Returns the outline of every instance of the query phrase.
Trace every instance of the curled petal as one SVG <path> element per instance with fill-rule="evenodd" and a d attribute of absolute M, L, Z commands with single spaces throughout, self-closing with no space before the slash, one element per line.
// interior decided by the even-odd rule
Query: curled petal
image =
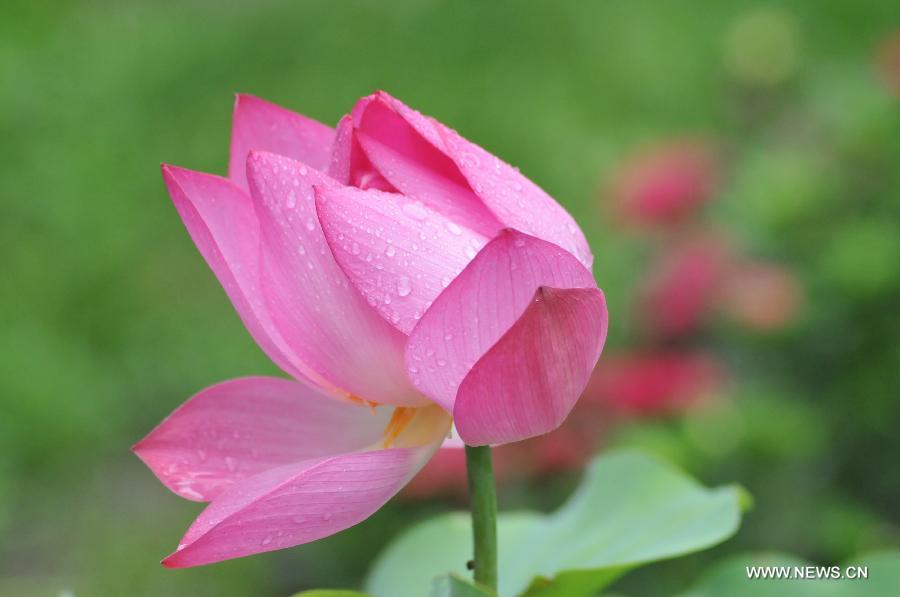
<path fill-rule="evenodd" d="M 485 237 L 458 225 L 441 214 L 406 196 L 375 191 L 363 191 L 349 187 L 337 188 L 319 187 L 316 191 L 317 211 L 325 234 L 335 258 L 354 285 L 383 317 L 407 335 L 439 294 L 463 269 L 485 243 Z"/>
<path fill-rule="evenodd" d="M 225 491 L 206 508 L 188 530 L 177 550 L 162 562 L 169 567 L 189 567 L 298 545 L 322 538 L 350 527 L 368 518 L 393 496 L 419 471 L 438 448 L 449 425 L 449 417 L 443 415 L 443 425 L 431 428 L 441 433 L 429 437 L 430 443 L 409 447 L 400 447 L 352 453 L 325 459 L 308 460 L 272 469 L 249 478 Z"/>
<path fill-rule="evenodd" d="M 387 409 L 373 409 L 337 399 L 308 384 L 270 377 L 248 377 L 228 381 L 206 388 L 185 402 L 132 449 L 169 489 L 184 498 L 199 501 L 210 501 L 235 483 L 269 469 L 307 459 L 325 457 L 364 449 L 380 440 L 390 415 Z"/>
<path fill-rule="evenodd" d="M 460 225 L 486 236 L 492 236 L 502 228 L 500 221 L 486 208 L 452 160 L 390 105 L 385 94 L 378 94 L 360 100 L 353 114 L 356 137 L 372 164 L 390 183 L 404 194 L 414 198 Z M 426 133 L 434 132 L 434 129 L 425 128 Z"/>
<path fill-rule="evenodd" d="M 506 230 L 489 242 L 441 294 L 412 331 L 406 349 L 406 366 L 413 383 L 430 398 L 451 412 L 461 383 L 475 364 L 510 328 L 522 315 L 533 300 L 535 292 L 541 286 L 556 288 L 596 288 L 592 274 L 572 255 L 556 245 L 513 230 Z"/>
<path fill-rule="evenodd" d="M 250 151 L 255 150 L 273 153 L 301 161 L 312 167 L 323 170 L 328 166 L 335 134 L 333 129 L 317 121 L 251 95 L 238 94 L 234 104 L 229 171 L 229 178 L 241 187 L 247 190 L 246 161 Z"/>
<path fill-rule="evenodd" d="M 419 198 L 435 193 L 432 181 L 438 178 L 453 187 L 453 193 L 438 194 L 465 207 L 465 213 L 478 215 L 478 221 L 485 221 L 485 229 L 467 223 L 471 228 L 490 236 L 497 230 L 487 225 L 496 222 L 559 245 L 577 257 L 587 269 L 592 266 L 593 257 L 584 235 L 571 215 L 544 191 L 514 168 L 434 119 L 425 116 L 385 93 L 380 92 L 367 101 L 360 142 L 376 166 L 403 192 Z M 368 130 L 371 113 L 377 125 Z M 476 207 L 473 196 L 482 204 Z M 416 168 L 406 167 L 415 162 Z M 376 159 L 377 152 L 384 154 Z"/>
<path fill-rule="evenodd" d="M 361 148 L 355 132 L 351 115 L 346 115 L 340 121 L 337 128 L 329 166 L 327 174 L 342 184 L 357 187 L 363 189 L 373 188 L 388 191 L 397 191 L 394 187 L 376 170 L 365 153 Z"/>
<path fill-rule="evenodd" d="M 607 313 L 603 293 L 595 288 L 557 289 L 542 287 L 536 291 L 533 301 L 512 327 L 475 365 L 460 385 L 453 412 L 460 437 L 469 445 L 501 444 L 529 438 L 552 431 L 564 421 L 587 384 L 604 344 L 607 328 Z"/>
<path fill-rule="evenodd" d="M 216 176 L 163 164 L 162 174 L 174 204 L 192 239 L 225 290 L 246 327 L 257 343 L 281 369 L 297 378 L 303 377 L 302 367 L 284 342 L 269 314 L 260 291 L 260 249 L 259 226 L 249 195 L 229 180 Z"/>
<path fill-rule="evenodd" d="M 336 387 L 363 399 L 381 403 L 408 405 L 420 405 L 428 402 L 410 384 L 405 374 L 402 355 L 405 336 L 380 317 L 349 282 L 334 258 L 326 242 L 316 212 L 313 186 L 332 187 L 338 184 L 327 176 L 298 162 L 272 154 L 252 152 L 248 162 L 248 174 L 251 192 L 260 222 L 262 242 L 264 248 L 262 285 L 268 308 L 286 343 L 311 371 L 307 375 L 322 385 Z"/>

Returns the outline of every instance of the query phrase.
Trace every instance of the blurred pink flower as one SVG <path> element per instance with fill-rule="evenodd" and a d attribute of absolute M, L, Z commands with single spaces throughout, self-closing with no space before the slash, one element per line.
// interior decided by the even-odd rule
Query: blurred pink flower
<path fill-rule="evenodd" d="M 876 65 L 880 76 L 885 85 L 888 89 L 895 97 L 900 98 L 900 29 L 887 36 L 878 46 L 876 58 Z"/>
<path fill-rule="evenodd" d="M 626 222 L 642 225 L 669 225 L 677 223 L 696 211 L 701 205 L 712 199 L 718 176 L 719 163 L 711 142 L 699 140 L 680 140 L 661 144 L 627 157 L 615 175 L 611 187 L 611 192 L 615 207 Z"/>
<path fill-rule="evenodd" d="M 641 324 L 654 333 L 669 337 L 681 336 L 695 332 L 716 304 L 722 281 L 729 265 L 731 250 L 723 237 L 707 233 L 680 243 L 669 249 L 655 266 L 639 291 L 636 312 Z"/>
<path fill-rule="evenodd" d="M 190 235 L 223 286 L 250 333 L 270 358 L 296 381 L 257 377 L 228 381 L 199 392 L 133 448 L 167 487 L 186 499 L 211 502 L 163 564 L 174 567 L 193 566 L 296 545 L 330 535 L 366 519 L 405 485 L 441 445 L 454 418 L 460 437 L 471 445 L 500 444 L 546 433 L 562 423 L 585 386 L 602 349 L 607 327 L 606 303 L 591 274 L 592 255 L 580 229 L 562 207 L 518 171 L 441 124 L 381 92 L 360 100 L 335 130 L 257 98 L 239 95 L 235 107 L 228 179 L 163 165 L 165 183 Z"/>
<path fill-rule="evenodd" d="M 666 351 L 649 351 L 607 356 L 598 366 L 583 396 L 582 403 L 607 405 L 617 412 L 641 416 L 660 416 L 680 411 L 701 399 L 711 395 L 721 388 L 726 377 L 724 369 L 714 357 L 703 353 Z"/>
<path fill-rule="evenodd" d="M 497 483 L 503 485 L 517 480 L 538 478 L 564 471 L 578 470 L 596 453 L 608 431 L 624 418 L 662 417 L 675 415 L 721 390 L 728 379 L 725 367 L 711 355 L 696 351 L 680 352 L 672 350 L 647 349 L 613 355 L 607 354 L 597 367 L 585 391 L 568 418 L 555 432 L 524 441 L 499 446 L 493 451 Z M 402 497 L 409 499 L 421 499 L 436 496 L 451 496 L 462 499 L 466 494 L 466 465 L 463 451 L 456 449 L 441 449 L 403 491 Z"/>
<path fill-rule="evenodd" d="M 734 319 L 745 326 L 760 331 L 773 331 L 784 327 L 795 318 L 803 302 L 803 292 L 800 283 L 792 272 L 785 267 L 772 263 L 749 262 L 738 264 L 732 268 L 725 280 L 721 294 L 721 305 L 724 311 Z"/>

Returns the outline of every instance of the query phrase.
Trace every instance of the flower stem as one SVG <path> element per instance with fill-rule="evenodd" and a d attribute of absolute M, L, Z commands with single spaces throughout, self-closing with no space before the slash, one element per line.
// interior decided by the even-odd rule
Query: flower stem
<path fill-rule="evenodd" d="M 492 589 L 497 590 L 497 503 L 491 452 L 490 446 L 471 447 L 467 445 L 465 448 L 472 515 L 474 546 L 474 580 Z"/>

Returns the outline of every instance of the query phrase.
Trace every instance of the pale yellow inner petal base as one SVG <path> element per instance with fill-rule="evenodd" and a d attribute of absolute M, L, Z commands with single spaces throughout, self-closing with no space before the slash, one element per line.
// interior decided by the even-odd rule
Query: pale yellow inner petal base
<path fill-rule="evenodd" d="M 450 434 L 452 419 L 443 409 L 436 405 L 429 405 L 422 407 L 396 407 L 391 418 L 384 431 L 384 438 L 381 444 L 380 448 L 401 448 L 418 447 L 436 442 Z"/>

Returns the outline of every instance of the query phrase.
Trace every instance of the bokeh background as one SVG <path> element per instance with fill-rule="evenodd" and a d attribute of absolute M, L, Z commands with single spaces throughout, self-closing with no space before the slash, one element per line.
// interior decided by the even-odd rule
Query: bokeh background
<path fill-rule="evenodd" d="M 347 533 L 311 545 L 198 569 L 170 571 L 159 566 L 200 508 L 167 492 L 128 448 L 190 394 L 225 377 L 277 372 L 253 343 L 185 232 L 164 190 L 157 166 L 161 161 L 224 174 L 233 94 L 247 91 L 333 124 L 358 97 L 381 87 L 450 125 L 528 174 L 573 212 L 596 252 L 595 272 L 610 301 L 612 334 L 577 421 L 547 439 L 499 453 L 501 507 L 552 508 L 566 497 L 590 451 L 633 445 L 677 463 L 707 484 L 740 481 L 756 499 L 737 536 L 719 548 L 629 574 L 613 587 L 624 594 L 665 595 L 687 588 L 710 561 L 742 549 L 784 550 L 829 565 L 866 549 L 897 545 L 900 534 L 900 405 L 900 11 L 893 0 L 758 2 L 493 2 L 409 1 L 219 2 L 194 0 L 49 2 L 5 0 L 0 15 L 0 595 L 287 595 L 303 587 L 357 587 L 376 553 L 389 538 L 420 519 L 464 504 L 454 459 L 438 462 L 404 497 Z"/>

